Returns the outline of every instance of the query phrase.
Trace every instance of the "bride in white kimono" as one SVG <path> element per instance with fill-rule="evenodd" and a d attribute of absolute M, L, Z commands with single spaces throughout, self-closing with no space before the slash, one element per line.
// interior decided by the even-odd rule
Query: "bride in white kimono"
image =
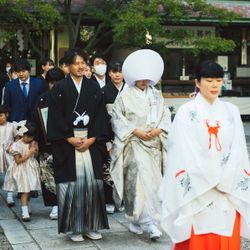
<path fill-rule="evenodd" d="M 200 90 L 195 99 L 181 106 L 176 114 L 169 137 L 168 148 L 167 168 L 160 189 L 160 197 L 162 201 L 162 227 L 168 234 L 175 245 L 174 250 L 240 250 L 240 236 L 250 238 L 250 168 L 243 126 L 238 108 L 232 104 L 218 99 L 223 81 L 223 70 L 221 66 L 211 61 L 205 61 L 197 71 L 196 85 Z"/>
<path fill-rule="evenodd" d="M 151 50 L 138 50 L 128 56 L 123 65 L 122 69 L 126 82 L 130 87 L 124 90 L 114 103 L 111 122 L 115 136 L 111 158 L 111 175 L 115 186 L 114 199 L 119 206 L 123 199 L 125 207 L 125 212 L 127 217 L 131 222 L 129 226 L 130 231 L 137 234 L 142 234 L 146 226 L 152 240 L 159 238 L 161 233 L 157 226 L 159 221 L 160 211 L 160 202 L 157 194 L 166 158 L 167 134 L 171 123 L 169 110 L 165 105 L 161 92 L 153 87 L 160 79 L 164 68 L 163 61 L 159 54 Z"/>

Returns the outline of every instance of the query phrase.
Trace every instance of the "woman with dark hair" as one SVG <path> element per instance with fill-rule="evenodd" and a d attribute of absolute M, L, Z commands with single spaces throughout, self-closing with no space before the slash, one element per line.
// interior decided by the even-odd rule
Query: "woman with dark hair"
<path fill-rule="evenodd" d="M 108 128 L 107 115 L 103 103 L 101 90 L 94 81 L 83 76 L 86 64 L 81 50 L 71 49 L 65 55 L 65 62 L 69 67 L 70 72 L 67 77 L 56 84 L 51 91 L 51 96 L 48 113 L 48 138 L 51 142 L 53 155 L 55 174 L 55 180 L 57 184 L 57 197 L 59 210 L 58 223 L 58 231 L 62 233 L 67 233 L 72 241 L 84 241 L 83 235 L 94 240 L 101 239 L 102 235 L 97 231 L 101 229 L 109 228 L 105 208 L 105 204 L 103 190 L 103 158 L 102 151 L 105 150 L 105 141 L 103 141 L 108 135 Z"/>
<path fill-rule="evenodd" d="M 49 69 L 47 73 L 45 78 L 47 86 L 50 88 L 38 98 L 38 106 L 34 115 L 34 121 L 36 124 L 39 131 L 38 135 L 39 153 L 39 159 L 41 179 L 41 184 L 43 197 L 45 206 L 52 206 L 51 212 L 49 216 L 52 220 L 57 219 L 58 215 L 58 209 L 56 196 L 55 183 L 53 173 L 53 160 L 51 146 L 47 140 L 46 127 L 46 123 L 44 123 L 42 114 L 46 114 L 48 112 L 48 108 L 50 99 L 50 91 L 53 87 L 55 83 L 65 78 L 63 71 L 59 67 Z"/>
<path fill-rule="evenodd" d="M 48 58 L 43 58 L 40 62 L 40 69 L 41 73 L 39 77 L 37 78 L 40 78 L 44 80 L 45 80 L 47 72 L 52 68 L 54 68 L 55 64 L 54 66 L 54 61 L 52 59 Z"/>
<path fill-rule="evenodd" d="M 104 98 L 104 103 L 106 107 L 110 120 L 111 118 L 112 108 L 116 98 L 120 95 L 124 88 L 125 88 L 126 84 L 125 84 L 122 72 L 122 62 L 120 61 L 114 61 L 110 63 L 109 68 L 109 72 L 110 80 L 103 88 L 102 86 L 102 91 Z M 114 139 L 114 134 L 112 130 L 111 123 L 110 124 L 110 133 L 111 137 L 109 142 L 107 142 L 107 162 L 104 166 L 104 189 L 105 193 L 106 209 L 107 213 L 111 214 L 115 212 L 115 204 L 113 200 L 113 195 L 112 180 L 110 179 L 109 170 L 110 157 L 109 154 L 111 153 L 112 149 L 112 143 Z M 119 210 L 123 210 L 122 206 Z"/>
<path fill-rule="evenodd" d="M 48 90 L 49 88 L 48 84 L 47 86 L 46 76 L 47 72 L 51 69 L 54 68 L 55 64 L 54 66 L 54 61 L 52 59 L 48 58 L 45 58 L 41 59 L 41 60 L 39 64 L 40 72 L 38 76 L 36 77 L 38 78 L 42 80 L 43 80 L 44 86 L 44 90 Z"/>
<path fill-rule="evenodd" d="M 85 69 L 84 74 L 89 80 L 92 76 L 92 69 L 91 65 L 87 63 Z"/>
<path fill-rule="evenodd" d="M 162 202 L 162 227 L 169 234 L 174 246 L 173 250 L 240 250 L 240 236 L 250 238 L 250 183 L 249 179 L 250 173 L 250 168 L 243 126 L 238 108 L 230 103 L 222 101 L 218 98 L 223 82 L 223 70 L 220 65 L 212 61 L 205 61 L 197 68 L 195 82 L 199 92 L 195 99 L 181 106 L 176 114 L 169 137 L 169 142 L 166 172 L 160 188 L 160 195 Z"/>

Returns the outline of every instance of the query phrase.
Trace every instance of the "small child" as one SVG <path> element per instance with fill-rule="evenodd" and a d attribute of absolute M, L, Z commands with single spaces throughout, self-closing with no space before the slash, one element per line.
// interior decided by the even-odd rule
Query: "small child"
<path fill-rule="evenodd" d="M 7 122 L 8 114 L 8 108 L 2 105 L 0 107 L 0 174 L 1 174 L 5 173 L 10 165 L 13 161 L 14 160 L 13 155 L 9 154 L 9 150 L 10 146 L 14 141 L 16 135 L 16 131 L 15 127 L 13 123 Z M 7 203 L 9 207 L 14 206 L 13 192 L 8 192 L 7 195 Z"/>
<path fill-rule="evenodd" d="M 3 189 L 9 191 L 16 191 L 21 193 L 22 217 L 23 222 L 30 221 L 30 217 L 28 208 L 29 196 L 30 191 L 40 190 L 39 164 L 35 158 L 35 156 L 38 152 L 38 146 L 34 139 L 35 134 L 36 130 L 32 123 L 25 123 L 22 120 L 18 129 L 18 135 L 22 137 L 18 141 L 14 142 L 10 149 L 10 153 L 14 156 L 14 160 L 13 164 L 9 167 L 5 177 Z"/>

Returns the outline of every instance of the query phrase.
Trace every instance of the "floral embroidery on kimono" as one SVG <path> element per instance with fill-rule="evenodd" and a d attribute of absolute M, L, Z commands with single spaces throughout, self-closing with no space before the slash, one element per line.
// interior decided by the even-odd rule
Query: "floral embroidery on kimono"
<path fill-rule="evenodd" d="M 223 157 L 220 165 L 223 166 L 225 166 L 227 163 L 229 159 L 230 155 L 230 153 L 226 154 L 228 155 L 223 155 Z"/>
<path fill-rule="evenodd" d="M 150 87 L 143 91 L 135 87 L 130 87 L 123 91 L 116 100 L 113 107 L 111 123 L 115 136 L 111 156 L 110 173 L 114 183 L 114 200 L 119 208 L 123 199 L 124 201 L 126 217 L 133 221 L 137 221 L 145 207 L 150 207 L 149 212 L 149 217 L 157 221 L 160 219 L 160 201 L 157 193 L 162 177 L 162 173 L 166 165 L 166 159 L 167 137 L 171 122 L 170 117 L 170 112 L 166 106 L 163 98 L 160 92 L 154 88 Z M 142 140 L 132 134 L 135 128 L 145 131 L 154 128 L 161 128 L 163 132 L 159 136 L 147 141 Z"/>
<path fill-rule="evenodd" d="M 192 227 L 196 235 L 201 234 L 212 233 L 224 236 L 230 236 L 233 230 L 236 210 L 241 214 L 241 227 L 240 235 L 250 240 L 250 181 L 249 158 L 247 150 L 244 129 L 238 108 L 231 103 L 222 101 L 218 98 L 211 104 L 199 93 L 194 99 L 186 103 L 179 108 L 174 119 L 172 128 L 169 134 L 168 142 L 167 169 L 164 175 L 159 191 L 162 207 L 162 217 L 161 226 L 170 237 L 173 243 L 181 242 L 189 239 Z M 180 166 L 185 166 L 185 169 L 180 169 Z"/>
<path fill-rule="evenodd" d="M 237 189 L 241 189 L 239 190 L 245 191 L 249 189 L 250 177 L 250 173 L 246 171 L 248 170 L 244 169 L 244 174 L 247 176 L 243 176 L 243 178 L 238 184 L 236 188 Z"/>
<path fill-rule="evenodd" d="M 189 174 L 184 170 L 182 170 L 177 173 L 176 172 L 175 178 L 178 178 L 178 180 L 180 184 L 180 185 L 183 189 L 184 193 L 183 191 L 183 196 L 184 196 L 190 191 L 192 187 L 191 184 L 191 180 Z"/>
<path fill-rule="evenodd" d="M 193 121 L 197 121 L 197 112 L 193 111 L 190 111 L 189 116 L 190 116 L 190 120 Z"/>

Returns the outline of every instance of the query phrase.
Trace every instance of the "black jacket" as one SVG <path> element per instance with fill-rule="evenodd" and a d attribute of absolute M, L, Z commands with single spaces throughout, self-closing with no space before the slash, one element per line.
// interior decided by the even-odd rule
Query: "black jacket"
<path fill-rule="evenodd" d="M 88 132 L 88 138 L 92 137 L 96 137 L 96 142 L 89 147 L 95 176 L 98 180 L 103 178 L 103 172 L 102 168 L 104 160 L 104 153 L 106 150 L 106 139 L 108 136 L 108 122 L 107 113 L 103 101 L 103 96 L 100 89 L 93 81 L 84 77 L 82 81 L 81 91 L 79 95 L 69 74 L 67 77 L 56 84 L 51 91 L 51 98 L 49 106 L 48 119 L 48 138 L 52 143 L 52 149 L 55 168 L 55 177 L 56 183 L 76 180 L 75 148 L 64 139 L 74 136 L 73 128 L 84 128 L 82 121 L 76 126 L 72 125 L 77 116 L 74 112 L 74 110 L 81 114 L 86 111 L 90 118 L 90 120 L 87 126 Z"/>

